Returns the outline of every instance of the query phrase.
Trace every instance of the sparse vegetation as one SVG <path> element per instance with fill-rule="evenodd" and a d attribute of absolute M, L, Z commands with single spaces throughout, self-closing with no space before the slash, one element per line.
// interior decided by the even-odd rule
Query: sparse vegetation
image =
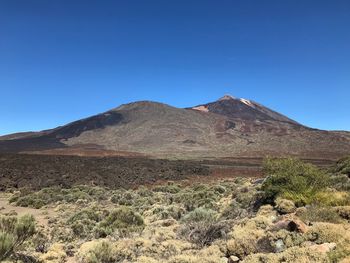
<path fill-rule="evenodd" d="M 262 182 L 254 180 L 239 178 L 208 183 L 183 185 L 173 182 L 131 190 L 81 186 L 69 188 L 46 188 L 36 192 L 24 190 L 14 193 L 11 198 L 12 204 L 38 208 L 48 217 L 47 225 L 40 229 L 40 233 L 34 234 L 34 219 L 24 219 L 4 215 L 1 220 L 0 253 L 10 260 L 21 262 L 24 257 L 35 262 L 63 263 L 69 259 L 74 262 L 89 263 L 135 262 L 140 263 L 201 263 L 255 262 L 339 262 L 350 256 L 350 209 L 347 170 L 335 168 L 323 170 L 295 159 L 268 159 L 265 163 L 265 171 L 268 178 Z M 19 246 L 12 246 L 18 237 L 25 237 Z"/>

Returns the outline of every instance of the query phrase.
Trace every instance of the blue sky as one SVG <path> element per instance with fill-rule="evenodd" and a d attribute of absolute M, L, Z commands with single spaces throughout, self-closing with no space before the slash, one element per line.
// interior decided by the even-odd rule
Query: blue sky
<path fill-rule="evenodd" d="M 350 130 L 350 1 L 346 0 L 196 0 L 133 0 L 127 1 L 51 0 L 0 0 L 0 135 L 20 131 L 48 129 L 78 119 L 99 113 L 124 103 L 140 100 L 155 100 L 179 107 L 185 107 L 216 100 L 225 94 L 255 100 L 304 124 L 316 128 Z"/>

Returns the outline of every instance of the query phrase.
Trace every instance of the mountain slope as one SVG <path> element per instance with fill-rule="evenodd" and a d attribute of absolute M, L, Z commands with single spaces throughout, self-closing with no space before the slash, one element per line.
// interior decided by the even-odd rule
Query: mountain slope
<path fill-rule="evenodd" d="M 252 101 L 225 96 L 217 101 L 186 109 L 181 109 L 160 103 L 147 101 L 136 102 L 123 105 L 109 111 L 50 130 L 40 132 L 8 136 L 0 138 L 0 152 L 12 152 L 45 151 L 53 153 L 58 149 L 62 151 L 74 148 L 79 153 L 91 148 L 103 151 L 140 153 L 151 156 L 162 157 L 190 158 L 243 156 L 254 157 L 289 154 L 310 158 L 337 158 L 350 153 L 350 136 L 348 132 L 334 132 L 311 129 L 300 124 L 278 113 Z"/>

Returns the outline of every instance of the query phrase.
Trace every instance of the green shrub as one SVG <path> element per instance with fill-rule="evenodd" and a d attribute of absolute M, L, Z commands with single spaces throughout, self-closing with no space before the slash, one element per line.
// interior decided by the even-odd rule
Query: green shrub
<path fill-rule="evenodd" d="M 189 190 L 180 192 L 174 197 L 174 201 L 183 204 L 185 208 L 187 211 L 191 211 L 197 208 L 202 207 L 206 208 L 211 209 L 215 207 L 215 203 L 220 199 L 220 195 L 213 190 L 215 189 L 211 189 L 204 186 L 200 186 Z"/>
<path fill-rule="evenodd" d="M 153 190 L 156 192 L 173 193 L 171 194 L 177 193 L 181 191 L 181 187 L 179 185 L 175 184 L 172 182 L 168 182 L 168 184 L 166 185 L 164 185 L 156 186 Z"/>
<path fill-rule="evenodd" d="M 128 191 L 118 190 L 120 191 L 115 191 L 115 192 L 111 198 L 111 202 L 115 203 L 116 204 L 127 206 L 131 206 L 134 204 L 134 200 L 136 199 L 135 193 L 131 192 L 132 191 Z"/>
<path fill-rule="evenodd" d="M 159 206 L 154 209 L 153 209 L 152 213 L 156 215 L 158 215 L 158 219 L 164 220 L 165 219 L 171 219 L 179 220 L 185 212 L 186 211 L 182 208 L 176 205 L 165 206 L 163 205 L 161 206 Z"/>
<path fill-rule="evenodd" d="M 200 208 L 196 208 L 195 210 L 185 215 L 181 221 L 184 223 L 201 222 L 213 222 L 217 220 L 218 216 L 218 214 L 214 211 L 210 209 Z"/>
<path fill-rule="evenodd" d="M 237 202 L 235 200 L 231 200 L 233 201 L 222 211 L 221 217 L 225 219 L 237 219 L 241 218 L 248 217 L 248 211 L 245 209 L 241 208 L 241 205 Z"/>
<path fill-rule="evenodd" d="M 84 209 L 72 215 L 67 221 L 68 225 L 70 226 L 72 230 L 74 235 L 81 238 L 90 237 L 88 236 L 92 237 L 93 233 L 93 230 L 99 222 L 103 220 L 104 217 L 108 216 L 108 211 L 102 210 L 98 210 L 97 206 L 92 208 Z"/>
<path fill-rule="evenodd" d="M 14 254 L 24 242 L 34 235 L 35 231 L 35 219 L 29 215 L 25 215 L 19 218 L 11 217 L 4 217 L 4 216 L 0 218 L 0 260 L 4 260 L 8 258 Z"/>
<path fill-rule="evenodd" d="M 283 159 L 266 159 L 263 166 L 265 175 L 268 176 L 262 185 L 262 189 L 264 192 L 266 201 L 273 202 L 278 197 L 292 200 L 298 206 L 299 206 L 311 203 L 315 194 L 320 191 L 324 190 L 329 184 L 329 177 L 326 173 L 315 166 L 314 165 L 305 163 L 297 159 L 291 158 L 287 158 Z"/>
<path fill-rule="evenodd" d="M 142 217 L 138 214 L 128 207 L 122 207 L 113 211 L 102 221 L 101 221 L 96 229 L 97 236 L 104 237 L 111 234 L 115 231 L 122 235 L 126 235 L 131 232 L 135 232 L 140 231 L 144 228 L 144 221 Z"/>
<path fill-rule="evenodd" d="M 308 222 L 306 221 L 315 222 L 322 222 L 337 223 L 341 223 L 342 219 L 336 211 L 330 207 L 325 207 L 311 206 L 299 213 L 298 214 L 298 215 L 303 221 Z"/>

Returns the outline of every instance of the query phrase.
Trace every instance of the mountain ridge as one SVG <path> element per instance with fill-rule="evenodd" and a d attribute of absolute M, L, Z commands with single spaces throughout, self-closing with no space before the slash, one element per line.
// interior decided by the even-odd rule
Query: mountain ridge
<path fill-rule="evenodd" d="M 103 151 L 132 152 L 154 157 L 199 158 L 206 156 L 218 157 L 241 156 L 291 155 L 307 157 L 320 157 L 329 156 L 340 157 L 350 153 L 350 132 L 325 131 L 309 128 L 279 113 L 251 100 L 226 95 L 218 100 L 188 108 L 178 108 L 162 103 L 150 101 L 140 101 L 124 104 L 105 112 L 44 131 L 15 134 L 0 137 L 0 152 L 38 152 L 49 151 L 54 152 L 58 149 L 79 149 L 78 152 L 93 148 Z"/>

